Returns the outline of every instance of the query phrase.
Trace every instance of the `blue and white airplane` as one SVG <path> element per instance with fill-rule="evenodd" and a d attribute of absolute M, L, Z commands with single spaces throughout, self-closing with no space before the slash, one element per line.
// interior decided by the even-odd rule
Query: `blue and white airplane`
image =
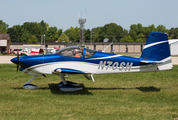
<path fill-rule="evenodd" d="M 151 32 L 147 40 L 146 44 L 140 57 L 140 58 L 125 56 L 116 54 L 112 54 L 93 50 L 82 47 L 76 46 L 65 47 L 54 54 L 40 55 L 17 57 L 10 60 L 17 65 L 17 70 L 21 65 L 20 71 L 29 74 L 33 76 L 29 81 L 27 81 L 23 87 L 26 89 L 37 89 L 41 87 L 29 83 L 34 79 L 39 76 L 45 76 L 45 74 L 55 74 L 61 77 L 62 82 L 59 82 L 60 90 L 65 91 L 77 91 L 82 89 L 79 84 L 68 81 L 65 80 L 65 75 L 72 74 L 84 74 L 85 77 L 94 81 L 93 74 L 100 74 L 123 73 L 142 72 L 157 71 L 173 69 L 169 46 L 167 34 L 163 33 L 155 32 Z"/>

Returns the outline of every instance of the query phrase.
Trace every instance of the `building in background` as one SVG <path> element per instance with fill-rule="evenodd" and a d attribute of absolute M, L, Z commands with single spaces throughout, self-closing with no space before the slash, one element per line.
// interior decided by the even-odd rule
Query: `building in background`
<path fill-rule="evenodd" d="M 0 53 L 4 52 L 8 52 L 8 51 L 10 48 L 10 35 L 5 33 L 0 33 Z"/>
<path fill-rule="evenodd" d="M 173 40 L 169 40 L 169 43 L 171 55 L 178 55 L 178 39 L 171 39 Z"/>

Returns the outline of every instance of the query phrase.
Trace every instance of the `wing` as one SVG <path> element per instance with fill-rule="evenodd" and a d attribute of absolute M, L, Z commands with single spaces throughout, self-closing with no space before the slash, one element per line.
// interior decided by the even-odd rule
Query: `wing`
<path fill-rule="evenodd" d="M 93 77 L 93 74 L 86 74 L 85 72 L 73 69 L 62 68 L 58 68 L 56 69 L 51 73 L 53 74 L 60 75 L 61 73 L 66 74 L 84 74 L 84 75 L 88 80 L 92 80 L 94 83 L 95 81 Z"/>

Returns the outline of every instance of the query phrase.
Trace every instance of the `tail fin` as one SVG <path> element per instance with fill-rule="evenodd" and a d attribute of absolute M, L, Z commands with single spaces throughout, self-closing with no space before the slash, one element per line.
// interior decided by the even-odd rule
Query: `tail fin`
<path fill-rule="evenodd" d="M 152 61 L 157 63 L 161 65 L 158 66 L 158 69 L 162 70 L 168 68 L 166 69 L 171 69 L 172 67 L 172 62 L 171 58 L 169 45 L 168 41 L 168 37 L 167 34 L 163 33 L 155 32 L 151 32 L 148 38 L 142 53 L 140 58 L 144 60 L 142 61 Z"/>

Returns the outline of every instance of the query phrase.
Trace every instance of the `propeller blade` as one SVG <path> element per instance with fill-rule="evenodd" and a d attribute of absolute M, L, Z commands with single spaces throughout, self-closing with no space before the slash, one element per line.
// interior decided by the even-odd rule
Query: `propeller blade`
<path fill-rule="evenodd" d="M 17 64 L 17 73 L 19 69 L 19 64 Z"/>

